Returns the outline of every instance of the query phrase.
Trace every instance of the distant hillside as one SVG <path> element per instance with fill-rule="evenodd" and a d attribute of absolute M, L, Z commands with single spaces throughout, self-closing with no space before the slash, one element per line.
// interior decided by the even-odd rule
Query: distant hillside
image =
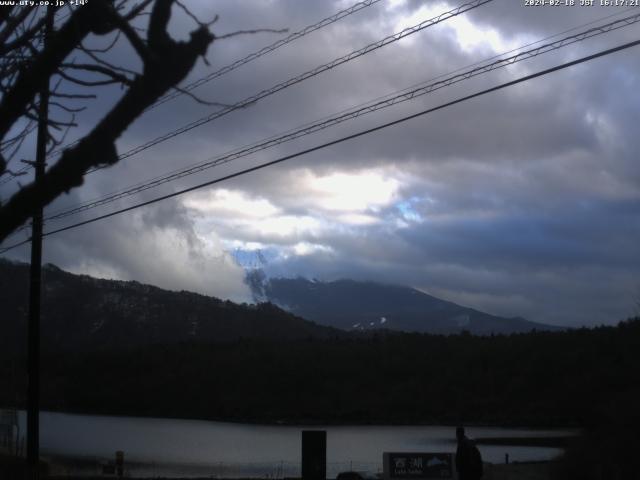
<path fill-rule="evenodd" d="M 464 330 L 480 335 L 521 333 L 533 330 L 561 330 L 557 327 L 533 322 L 518 317 L 506 318 L 492 315 L 436 298 L 410 287 L 344 280 L 329 282 L 312 281 L 302 278 L 289 279 L 283 278 L 265 279 L 258 270 L 249 274 L 249 282 L 256 297 L 272 302 L 297 315 L 320 324 L 346 330 L 360 330 L 385 329 L 397 331 L 445 334 L 458 333 Z"/>
<path fill-rule="evenodd" d="M 243 305 L 189 292 L 173 292 L 132 281 L 102 280 L 83 275 L 74 275 L 49 264 L 43 267 L 42 334 L 42 347 L 47 350 L 106 347 L 116 348 L 187 342 L 205 343 L 231 341 L 244 338 L 289 340 L 343 336 L 343 332 L 314 324 L 297 317 L 271 304 Z M 0 302 L 2 314 L 2 334 L 0 338 L 0 348 L 16 348 L 24 344 L 26 337 L 26 329 L 29 268 L 27 264 L 10 262 L 0 259 Z"/>

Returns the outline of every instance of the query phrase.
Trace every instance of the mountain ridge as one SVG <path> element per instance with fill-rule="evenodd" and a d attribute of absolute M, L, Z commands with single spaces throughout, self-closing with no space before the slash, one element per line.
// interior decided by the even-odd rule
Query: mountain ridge
<path fill-rule="evenodd" d="M 187 291 L 170 291 L 136 281 L 110 280 L 67 272 L 52 264 L 43 265 L 42 333 L 43 349 L 64 350 L 106 348 L 133 348 L 157 344 L 230 342 L 243 339 L 288 340 L 348 338 L 376 333 L 410 332 L 444 334 L 470 333 L 483 335 L 521 333 L 533 330 L 551 330 L 558 329 L 518 318 L 504 319 L 445 301 L 411 288 L 345 279 L 333 282 L 302 279 L 271 279 L 246 277 L 253 291 L 257 292 L 257 280 L 262 281 L 262 303 L 239 304 Z M 0 302 L 3 306 L 4 331 L 0 339 L 0 347 L 14 350 L 24 348 L 26 336 L 29 265 L 0 258 Z M 434 311 L 440 315 L 434 321 Z"/>
<path fill-rule="evenodd" d="M 562 330 L 563 328 L 530 321 L 520 317 L 501 317 L 443 300 L 411 287 L 367 281 L 344 279 L 327 282 L 302 278 L 268 278 L 260 271 L 248 272 L 248 281 L 255 298 L 271 302 L 294 314 L 323 325 L 348 330 L 365 330 L 384 329 L 394 331 L 439 334 L 455 334 L 465 331 L 480 335 L 522 333 L 534 330 Z"/>
<path fill-rule="evenodd" d="M 159 344 L 171 344 L 185 342 L 209 343 L 235 341 L 241 338 L 295 340 L 309 338 L 331 338 L 348 334 L 339 330 L 318 325 L 293 315 L 272 304 L 236 304 L 230 301 L 186 291 L 171 291 L 134 281 L 98 279 L 85 275 L 78 275 L 67 272 L 54 265 L 43 265 L 42 312 L 41 328 L 44 349 L 61 349 L 125 348 Z M 26 342 L 29 264 L 0 260 L 0 303 L 3 307 L 4 332 L 0 341 L 6 349 Z"/>

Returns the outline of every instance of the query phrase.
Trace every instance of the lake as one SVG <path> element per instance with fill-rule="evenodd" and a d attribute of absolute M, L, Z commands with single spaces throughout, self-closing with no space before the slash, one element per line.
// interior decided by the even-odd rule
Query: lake
<path fill-rule="evenodd" d="M 102 465 L 113 461 L 116 449 L 125 452 L 125 473 L 131 476 L 168 476 L 257 477 L 277 478 L 300 475 L 301 447 L 301 432 L 305 426 L 270 426 L 191 420 L 87 415 L 41 412 L 41 456 L 54 459 L 60 474 L 91 475 L 102 472 Z M 327 477 L 334 478 L 339 471 L 352 470 L 379 472 L 382 468 L 382 452 L 387 451 L 423 452 L 455 451 L 455 428 L 451 426 L 316 426 L 308 428 L 327 430 Z M 503 462 L 507 452 L 511 461 L 534 461 L 551 459 L 562 452 L 559 448 L 480 445 L 483 460 L 495 463 Z M 568 431 L 476 427 L 467 427 L 470 438 L 539 437 L 563 436 L 575 433 Z M 21 433 L 26 431 L 26 420 L 24 412 L 20 412 Z"/>

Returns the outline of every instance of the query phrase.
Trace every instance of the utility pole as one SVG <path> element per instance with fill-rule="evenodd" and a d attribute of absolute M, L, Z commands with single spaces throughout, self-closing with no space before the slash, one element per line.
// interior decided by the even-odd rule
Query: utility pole
<path fill-rule="evenodd" d="M 33 213 L 30 273 L 29 307 L 28 330 L 28 356 L 27 363 L 28 377 L 27 400 L 27 463 L 30 479 L 35 480 L 39 479 L 39 448 L 40 374 L 40 322 L 41 300 L 41 282 L 43 211 L 40 207 Z M 43 83 L 39 95 L 38 122 L 35 169 L 35 183 L 39 182 L 44 174 L 48 133 L 49 77 L 42 79 Z M 47 6 L 46 21 L 43 44 L 46 50 L 53 28 L 54 12 L 53 7 Z"/>

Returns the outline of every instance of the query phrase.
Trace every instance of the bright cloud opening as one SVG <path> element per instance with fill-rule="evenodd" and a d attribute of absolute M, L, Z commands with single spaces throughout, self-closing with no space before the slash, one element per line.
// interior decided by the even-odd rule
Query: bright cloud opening
<path fill-rule="evenodd" d="M 324 252 L 326 253 L 333 252 L 332 248 L 324 245 L 308 243 L 309 242 L 299 242 L 292 248 L 296 255 L 300 256 L 314 254 L 312 253 Z"/>
<path fill-rule="evenodd" d="M 463 51 L 470 52 L 478 48 L 489 46 L 494 52 L 500 53 L 516 47 L 505 40 L 495 28 L 482 28 L 471 22 L 466 15 L 458 15 L 436 26 L 435 28 L 452 31 L 458 44 Z M 394 31 L 400 31 L 436 17 L 445 12 L 450 11 L 453 7 L 446 3 L 433 3 L 421 7 L 409 15 L 400 17 L 395 23 Z M 406 46 L 413 46 L 419 39 L 419 35 L 413 35 L 401 40 L 400 43 Z"/>
<path fill-rule="evenodd" d="M 400 182 L 393 178 L 388 178 L 380 172 L 366 171 L 359 173 L 336 173 L 324 176 L 316 176 L 310 171 L 305 171 L 302 177 L 305 188 L 318 207 L 327 211 L 356 212 L 376 211 L 383 207 L 392 203 L 396 197 Z"/>
<path fill-rule="evenodd" d="M 184 201 L 184 205 L 188 208 L 194 209 L 202 213 L 218 213 L 237 214 L 256 218 L 275 215 L 281 211 L 268 200 L 260 198 L 253 198 L 241 191 L 237 191 L 224 189 L 218 189 L 189 197 Z"/>

